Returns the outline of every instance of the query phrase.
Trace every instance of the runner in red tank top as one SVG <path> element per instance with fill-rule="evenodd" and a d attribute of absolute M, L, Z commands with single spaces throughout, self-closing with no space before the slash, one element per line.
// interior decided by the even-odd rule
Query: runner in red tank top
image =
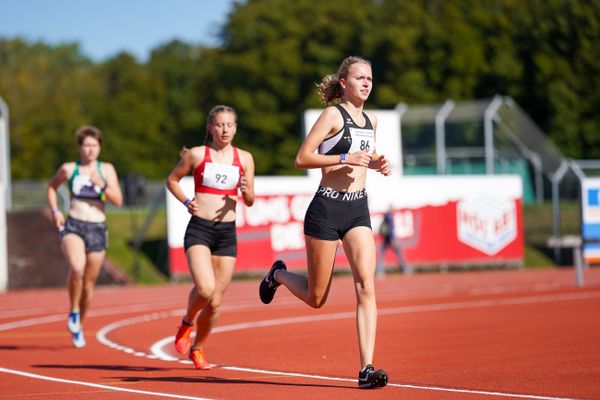
<path fill-rule="evenodd" d="M 251 154 L 232 145 L 237 129 L 237 116 L 233 108 L 226 106 L 216 106 L 208 114 L 205 145 L 182 150 L 180 163 L 175 167 L 167 179 L 166 185 L 173 195 L 182 202 L 192 216 L 187 227 L 184 239 L 184 245 L 189 266 L 194 285 L 189 294 L 186 314 L 183 318 L 175 339 L 176 350 L 181 353 L 186 353 L 191 348 L 189 356 L 197 369 L 210 369 L 211 365 L 207 360 L 202 346 L 219 317 L 222 297 L 232 278 L 237 254 L 237 242 L 235 226 L 236 208 L 239 192 L 245 205 L 250 207 L 254 202 L 254 162 Z M 182 190 L 179 181 L 189 173 L 193 173 L 195 184 L 194 198 L 188 199 Z M 192 345 L 190 335 L 195 322 L 197 326 L 197 333 Z"/>
<path fill-rule="evenodd" d="M 194 169 L 195 193 L 205 193 L 231 195 L 237 195 L 237 190 L 239 177 L 243 174 L 243 167 L 240 162 L 238 149 L 233 146 L 233 161 L 231 165 L 216 164 L 212 162 L 210 151 L 210 146 L 205 146 L 205 151 L 204 160 Z"/>

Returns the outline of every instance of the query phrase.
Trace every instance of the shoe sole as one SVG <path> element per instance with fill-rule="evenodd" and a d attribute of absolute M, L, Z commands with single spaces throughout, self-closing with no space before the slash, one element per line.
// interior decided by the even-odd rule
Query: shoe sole
<path fill-rule="evenodd" d="M 275 270 L 287 270 L 284 262 L 280 260 L 277 260 L 263 279 L 260 284 L 259 289 L 259 296 L 261 300 L 264 304 L 269 304 L 272 302 L 276 290 L 279 285 L 273 290 L 270 289 L 267 281 L 267 277 L 274 273 Z M 283 265 L 283 267 L 276 268 L 274 267 Z"/>
<path fill-rule="evenodd" d="M 213 368 L 215 366 L 212 364 L 208 364 L 210 365 L 198 367 L 194 365 L 195 369 L 200 370 L 209 370 Z"/>
<path fill-rule="evenodd" d="M 206 365 L 200 366 L 196 366 L 196 365 L 191 357 L 189 357 L 189 358 L 193 365 L 195 369 L 200 370 L 209 370 L 217 366 L 216 364 L 208 363 Z"/>
<path fill-rule="evenodd" d="M 86 346 L 86 342 L 83 336 L 81 340 L 76 339 L 75 336 L 78 333 L 73 333 L 72 336 L 72 343 L 73 347 L 78 349 L 82 348 Z"/>
<path fill-rule="evenodd" d="M 376 377 L 371 381 L 359 381 L 358 386 L 361 389 L 370 389 L 384 387 L 388 384 L 388 377 L 386 372 L 382 370 L 375 371 Z"/>
<path fill-rule="evenodd" d="M 276 289 L 271 294 L 271 290 L 268 286 L 268 283 L 264 280 L 263 280 L 260 285 L 259 290 L 259 294 L 261 302 L 265 304 L 270 304 L 273 300 Z"/>

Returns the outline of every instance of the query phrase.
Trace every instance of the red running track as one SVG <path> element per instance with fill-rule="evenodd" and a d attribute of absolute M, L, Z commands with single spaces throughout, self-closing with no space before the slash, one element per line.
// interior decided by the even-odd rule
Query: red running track
<path fill-rule="evenodd" d="M 307 307 L 282 288 L 271 305 L 265 306 L 257 299 L 258 281 L 235 281 L 226 295 L 222 319 L 206 345 L 207 356 L 220 367 L 207 371 L 197 371 L 172 349 L 172 339 L 182 314 L 190 284 L 98 288 L 93 306 L 84 325 L 88 346 L 79 350 L 72 348 L 66 329 L 67 298 L 65 289 L 16 291 L 0 295 L 0 399 L 131 399 L 160 397 L 178 399 L 476 399 L 600 399 L 600 268 L 586 269 L 584 288 L 576 288 L 573 270 L 484 271 L 442 274 L 390 275 L 377 281 L 379 320 L 375 365 L 388 371 L 391 382 L 386 388 L 368 391 L 357 389 L 358 355 L 354 316 L 355 303 L 350 276 L 335 277 L 327 306 L 315 311 Z"/>

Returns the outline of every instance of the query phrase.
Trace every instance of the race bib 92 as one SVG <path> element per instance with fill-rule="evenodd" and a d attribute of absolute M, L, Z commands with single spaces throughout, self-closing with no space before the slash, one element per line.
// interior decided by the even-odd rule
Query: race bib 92
<path fill-rule="evenodd" d="M 205 164 L 205 167 L 203 177 L 203 185 L 212 188 L 224 190 L 230 190 L 236 188 L 240 178 L 238 166 L 217 164 L 209 162 Z"/>

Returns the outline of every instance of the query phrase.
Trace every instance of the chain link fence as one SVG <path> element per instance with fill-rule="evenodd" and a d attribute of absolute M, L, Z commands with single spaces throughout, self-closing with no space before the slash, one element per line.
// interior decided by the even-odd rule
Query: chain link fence
<path fill-rule="evenodd" d="M 148 181 L 142 180 L 135 183 L 133 188 L 129 183 L 127 177 L 121 179 L 121 188 L 126 199 L 124 205 L 120 210 L 127 210 L 132 207 L 139 209 L 149 208 L 152 204 L 156 205 L 160 208 L 165 208 L 166 204 L 164 181 Z M 31 181 L 17 180 L 12 182 L 12 196 L 13 204 L 12 211 L 17 211 L 27 209 L 37 209 L 47 207 L 46 192 L 48 181 Z M 69 194 L 64 184 L 59 189 L 59 207 L 66 211 L 68 208 L 68 202 Z M 107 211 L 115 211 L 119 210 L 107 202 Z"/>

